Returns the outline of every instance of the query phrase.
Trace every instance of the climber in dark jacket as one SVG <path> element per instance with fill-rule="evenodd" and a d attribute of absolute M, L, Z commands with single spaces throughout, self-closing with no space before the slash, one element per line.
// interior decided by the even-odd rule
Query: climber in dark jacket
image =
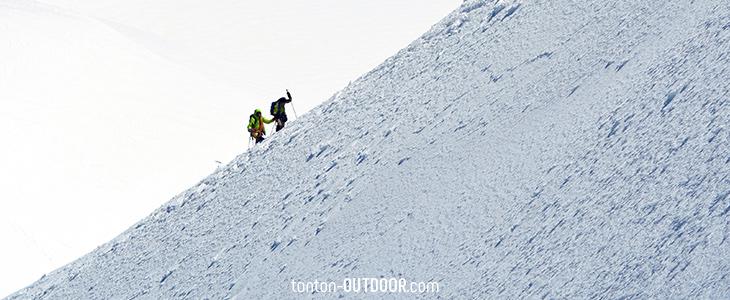
<path fill-rule="evenodd" d="M 285 110 L 285 104 L 291 103 L 292 99 L 290 92 L 286 89 L 287 98 L 282 97 L 275 101 L 271 103 L 271 107 L 270 112 L 273 117 L 273 119 L 276 123 L 276 131 L 283 129 L 288 119 Z"/>

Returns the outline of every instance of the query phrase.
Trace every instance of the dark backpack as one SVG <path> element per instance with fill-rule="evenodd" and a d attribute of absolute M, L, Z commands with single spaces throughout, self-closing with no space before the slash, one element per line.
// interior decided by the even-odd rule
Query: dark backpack
<path fill-rule="evenodd" d="M 271 115 L 276 115 L 275 111 L 277 110 L 278 101 L 275 101 L 271 103 L 270 112 Z"/>

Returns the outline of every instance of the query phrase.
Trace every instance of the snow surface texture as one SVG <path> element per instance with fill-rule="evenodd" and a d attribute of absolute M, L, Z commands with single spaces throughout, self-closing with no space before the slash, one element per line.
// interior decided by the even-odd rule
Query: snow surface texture
<path fill-rule="evenodd" d="M 356 77 L 372 69 L 418 36 L 462 2 L 458 0 L 423 1 L 419 0 L 315 1 L 281 0 L 277 1 L 201 0 L 0 0 L 0 142 L 0 188 L 4 201 L 0 214 L 0 243 L 8 245 L 0 253 L 0 296 L 5 296 L 33 282 L 47 272 L 67 264 L 114 237 L 177 194 L 203 179 L 219 166 L 218 161 L 228 163 L 247 147 L 246 125 L 248 115 L 256 108 L 268 109 L 270 102 L 284 95 L 284 88 L 291 88 L 298 114 L 302 114 L 319 104 Z M 375 25 L 366 18 L 376 14 L 380 17 Z"/>
<path fill-rule="evenodd" d="M 279 299 L 300 297 L 290 291 L 290 280 L 340 280 L 347 277 L 403 277 L 415 281 L 440 281 L 441 292 L 421 297 L 464 298 L 727 298 L 730 294 L 730 157 L 727 108 L 730 77 L 730 10 L 724 1 L 615 2 L 585 1 L 484 2 L 467 2 L 418 40 L 308 114 L 171 201 L 115 239 L 78 260 L 50 274 L 9 298 L 204 298 Z M 363 294 L 341 294 L 359 299 Z"/>

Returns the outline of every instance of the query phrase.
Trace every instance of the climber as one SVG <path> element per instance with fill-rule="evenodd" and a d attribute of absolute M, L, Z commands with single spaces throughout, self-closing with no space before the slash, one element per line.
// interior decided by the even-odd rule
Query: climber
<path fill-rule="evenodd" d="M 252 138 L 258 143 L 264 140 L 264 135 L 266 135 L 264 124 L 268 124 L 273 122 L 273 119 L 267 119 L 263 117 L 260 109 L 256 109 L 254 113 L 250 116 L 248 126 L 248 130 Z"/>
<path fill-rule="evenodd" d="M 275 101 L 271 103 L 270 113 L 273 117 L 273 120 L 276 121 L 276 131 L 283 129 L 288 119 L 285 110 L 285 104 L 291 103 L 292 99 L 290 92 L 286 89 L 287 98 L 282 97 Z"/>

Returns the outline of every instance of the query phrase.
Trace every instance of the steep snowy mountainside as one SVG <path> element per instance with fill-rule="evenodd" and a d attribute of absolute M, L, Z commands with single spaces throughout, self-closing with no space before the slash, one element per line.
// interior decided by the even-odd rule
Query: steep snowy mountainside
<path fill-rule="evenodd" d="M 246 144 L 242 122 L 249 111 L 243 109 L 247 95 L 212 82 L 149 51 L 103 23 L 59 8 L 30 1 L 0 1 L 0 118 L 0 164 L 3 170 L 0 183 L 3 193 L 3 207 L 0 211 L 0 234 L 6 244 L 0 258 L 4 270 L 26 269 L 31 274 L 1 274 L 0 294 L 6 294 L 35 280 L 48 271 L 49 265 L 60 267 L 122 232 L 133 222 L 144 216 L 178 191 L 195 183 L 216 168 L 215 160 L 232 159 Z M 37 261 L 28 262 L 17 258 L 30 251 L 37 252 Z M 241 112 L 240 117 L 231 119 L 221 117 L 223 110 Z M 65 211 L 86 211 L 82 218 L 69 217 Z M 21 218 L 19 211 L 33 212 L 33 218 Z M 14 241 L 28 240 L 28 245 L 18 245 Z"/>
<path fill-rule="evenodd" d="M 290 290 L 290 281 L 338 281 L 350 277 L 401 277 L 416 281 L 438 281 L 440 293 L 416 295 L 425 298 L 723 298 L 730 295 L 728 237 L 730 230 L 730 165 L 728 97 L 730 77 L 730 8 L 722 1 L 565 2 L 557 1 L 505 2 L 468 1 L 422 37 L 278 134 L 176 197 L 116 239 L 15 294 L 10 298 L 208 298 L 273 299 L 305 297 Z M 335 293 L 326 297 L 383 297 L 379 295 Z"/>

